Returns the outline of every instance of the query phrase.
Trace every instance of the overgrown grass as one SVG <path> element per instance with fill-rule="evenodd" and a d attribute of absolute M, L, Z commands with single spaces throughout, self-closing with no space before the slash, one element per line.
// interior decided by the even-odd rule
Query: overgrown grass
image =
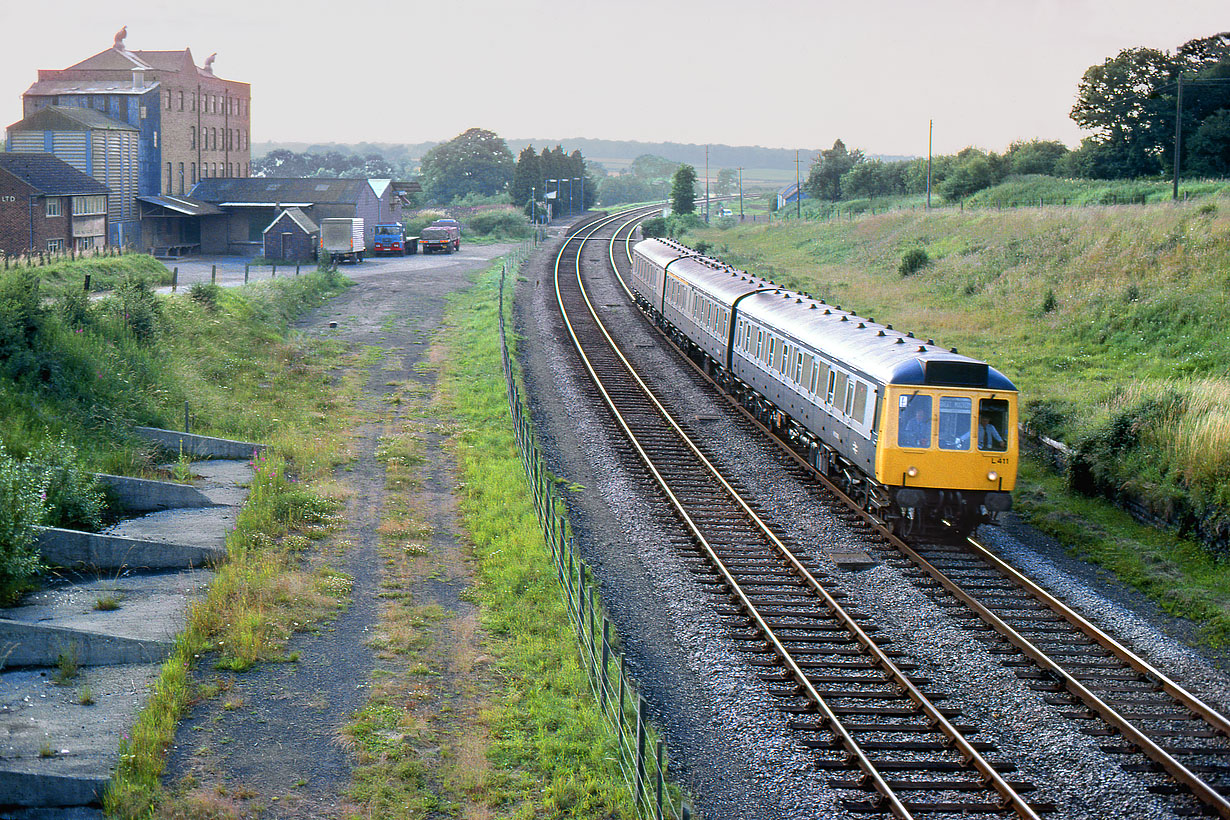
<path fill-rule="evenodd" d="M 475 593 L 504 688 L 488 717 L 492 742 L 487 756 L 497 771 L 490 778 L 485 798 L 500 817 L 632 817 L 612 738 L 593 700 L 545 549 L 514 442 L 502 375 L 496 312 L 499 266 L 484 271 L 474 288 L 452 302 L 442 363 L 440 409 L 460 425 L 451 443 L 463 480 L 460 503 L 464 524 L 471 539 L 478 580 Z"/>
<path fill-rule="evenodd" d="M 223 292 L 217 311 L 209 311 L 184 296 L 166 305 L 182 332 L 168 357 L 174 364 L 167 376 L 181 378 L 181 394 L 216 413 L 200 428 L 266 440 L 270 447 L 254 460 L 255 473 L 247 500 L 227 541 L 228 561 L 219 567 L 203 600 L 192 606 L 185 629 L 177 638 L 148 701 L 121 747 L 120 764 L 104 800 L 107 811 L 117 817 L 147 817 L 164 799 L 160 778 L 177 723 L 196 694 L 191 668 L 203 662 L 228 670 L 244 670 L 259 662 L 295 660 L 285 653 L 285 642 L 295 630 L 311 628 L 350 599 L 350 578 L 325 564 L 305 565 L 301 555 L 304 544 L 324 536 L 337 525 L 336 506 L 342 492 L 332 484 L 332 471 L 346 459 L 357 382 L 345 376 L 337 347 L 295 337 L 286 327 L 290 318 L 336 290 L 343 283 L 322 273 Z"/>
<path fill-rule="evenodd" d="M 1159 516 L 1180 508 L 1192 525 L 1224 532 L 1230 487 L 1230 338 L 1218 329 L 1230 324 L 1230 197 L 1222 195 L 1191 203 L 1096 207 L 890 213 L 836 222 L 789 222 L 696 232 L 725 261 L 988 361 L 1008 375 L 1021 390 L 1027 424 L 1073 445 L 1093 464 L 1089 486 L 1112 495 L 1126 491 L 1145 500 Z M 916 248 L 926 252 L 930 263 L 906 277 L 899 272 L 903 256 Z M 1204 586 L 1211 575 L 1202 572 L 1189 582 Z M 1193 605 L 1190 616 L 1208 618 L 1204 608 Z M 1121 534 L 1112 543 L 1127 544 L 1136 536 Z M 1095 551 L 1097 559 L 1113 565 L 1105 551 Z M 1058 506 L 1077 502 L 1066 494 Z M 1185 549 L 1171 537 L 1175 553 Z"/>
<path fill-rule="evenodd" d="M 28 269 L 35 273 L 49 287 L 68 287 L 83 288 L 86 275 L 90 275 L 90 287 L 92 291 L 111 290 L 126 277 L 135 276 L 148 278 L 158 284 L 171 284 L 171 274 L 163 264 L 152 256 L 141 253 L 125 253 L 117 256 L 95 257 L 83 257 L 75 260 L 59 258 L 40 266 L 36 256 L 32 267 L 23 262 L 14 264 L 9 270 Z"/>

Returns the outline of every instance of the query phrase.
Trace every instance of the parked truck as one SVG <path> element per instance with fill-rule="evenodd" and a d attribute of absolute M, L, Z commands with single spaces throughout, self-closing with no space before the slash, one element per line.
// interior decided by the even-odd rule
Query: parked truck
<path fill-rule="evenodd" d="M 417 253 L 417 237 L 407 236 L 404 226 L 400 222 L 374 225 L 374 254 L 407 255 Z"/>
<path fill-rule="evenodd" d="M 460 228 L 454 224 L 433 224 L 421 230 L 418 245 L 423 253 L 433 253 L 439 251 L 450 253 L 459 249 L 460 237 Z"/>
<path fill-rule="evenodd" d="M 364 220 L 360 218 L 326 218 L 321 221 L 321 255 L 327 254 L 332 262 L 347 260 L 357 263 L 362 262 L 366 250 L 364 234 Z"/>

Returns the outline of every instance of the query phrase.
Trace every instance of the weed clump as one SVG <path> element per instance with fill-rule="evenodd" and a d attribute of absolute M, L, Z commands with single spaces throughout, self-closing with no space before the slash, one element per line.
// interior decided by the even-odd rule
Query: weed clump
<path fill-rule="evenodd" d="M 222 292 L 222 287 L 214 283 L 197 282 L 189 288 L 189 297 L 194 301 L 210 312 L 216 312 Z"/>
<path fill-rule="evenodd" d="M 902 276 L 907 276 L 912 275 L 927 266 L 931 261 L 929 255 L 925 249 L 921 248 L 912 248 L 903 255 L 897 272 Z"/>

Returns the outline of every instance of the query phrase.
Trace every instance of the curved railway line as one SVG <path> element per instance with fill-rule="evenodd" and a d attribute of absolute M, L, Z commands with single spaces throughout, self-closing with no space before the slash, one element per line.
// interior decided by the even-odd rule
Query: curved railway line
<path fill-rule="evenodd" d="M 1031 784 L 1008 779 L 1015 766 L 955 710 L 943 708 L 945 692 L 926 679 L 910 676 L 917 666 L 909 655 L 882 639 L 872 617 L 845 609 L 824 569 L 775 532 L 706 455 L 706 442 L 692 440 L 618 349 L 585 291 L 581 252 L 601 244 L 623 288 L 632 228 L 647 211 L 605 217 L 573 231 L 555 259 L 555 292 L 566 328 L 613 422 L 654 479 L 677 519 L 687 528 L 694 551 L 688 560 L 701 580 L 730 601 L 717 607 L 737 644 L 747 651 L 804 745 L 816 750 L 818 766 L 830 772 L 832 785 L 849 790 L 847 809 L 889 811 L 898 817 L 989 812 L 1035 818 L 1054 807 L 1029 803 Z M 779 441 L 800 467 L 849 506 L 876 534 L 874 549 L 885 563 L 901 567 L 940 605 L 958 615 L 974 637 L 1015 647 L 1003 650 L 1006 664 L 1056 707 L 1056 714 L 1082 721 L 1085 733 L 1107 737 L 1107 752 L 1143 752 L 1149 762 L 1128 764 L 1130 770 L 1165 772 L 1149 781 L 1151 791 L 1191 793 L 1204 812 L 1230 818 L 1230 721 L 971 540 L 960 544 L 906 544 Z M 768 433 L 749 413 L 747 419 Z"/>
<path fill-rule="evenodd" d="M 1191 693 L 1054 596 L 1004 562 L 972 536 L 957 544 L 910 544 L 897 537 L 886 523 L 865 511 L 853 499 L 816 470 L 750 414 L 744 414 L 793 456 L 802 467 L 877 531 L 881 550 L 891 559 L 902 558 L 918 571 L 940 605 L 955 601 L 977 616 L 981 629 L 991 630 L 1026 657 L 1024 661 L 1010 660 L 1019 677 L 1032 680 L 1032 688 L 1048 693 L 1051 704 L 1064 708 L 1065 717 L 1087 720 L 1100 718 L 1104 726 L 1086 726 L 1086 733 L 1118 739 L 1102 749 L 1115 754 L 1142 753 L 1151 761 L 1148 765 L 1126 764 L 1131 771 L 1163 771 L 1176 783 L 1152 785 L 1151 791 L 1168 793 L 1187 788 L 1206 810 L 1230 818 L 1230 719 Z M 616 258 L 611 242 L 611 265 L 631 298 Z M 625 257 L 631 262 L 629 239 L 624 238 Z"/>
<path fill-rule="evenodd" d="M 911 663 L 876 643 L 865 617 L 846 611 L 826 587 L 824 573 L 776 535 L 654 397 L 613 344 L 583 289 L 580 249 L 610 222 L 602 220 L 568 239 L 555 262 L 555 287 L 564 321 L 588 371 L 615 420 L 690 533 L 697 551 L 735 602 L 734 613 L 747 624 L 739 638 L 772 657 L 766 664 L 782 668 L 762 675 L 781 700 L 782 708 L 801 717 L 792 724 L 808 736 L 804 743 L 818 750 L 820 766 L 858 773 L 844 785 L 873 792 L 874 797 L 847 800 L 848 809 L 885 809 L 902 818 L 928 813 L 997 812 L 1008 809 L 1026 819 L 1039 816 L 1020 794 L 1028 785 L 1008 782 L 1003 773 L 1013 768 L 984 743 L 970 739 L 978 730 L 953 723 L 958 716 L 935 705 L 944 695 L 906 673 Z"/>

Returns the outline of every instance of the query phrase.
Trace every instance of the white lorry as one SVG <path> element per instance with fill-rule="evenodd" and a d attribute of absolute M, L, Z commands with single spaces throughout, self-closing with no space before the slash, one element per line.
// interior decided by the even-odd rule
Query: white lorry
<path fill-rule="evenodd" d="M 357 263 L 362 262 L 366 250 L 364 235 L 364 220 L 360 218 L 324 218 L 321 223 L 321 254 L 328 254 L 331 261 L 347 260 Z"/>

